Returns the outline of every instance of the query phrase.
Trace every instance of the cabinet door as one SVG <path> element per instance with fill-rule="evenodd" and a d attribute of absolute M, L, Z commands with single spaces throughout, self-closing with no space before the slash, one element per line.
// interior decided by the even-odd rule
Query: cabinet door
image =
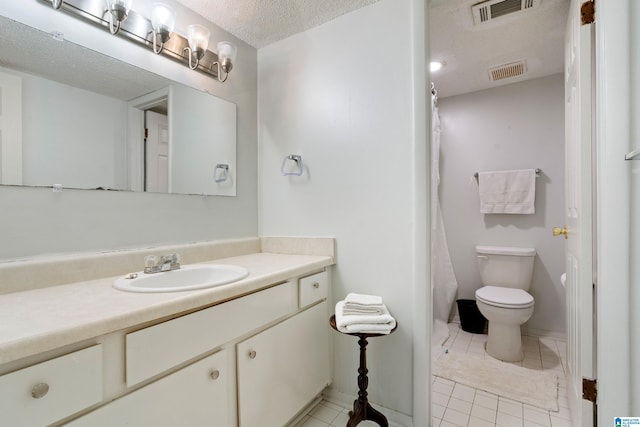
<path fill-rule="evenodd" d="M 239 422 L 241 427 L 280 427 L 284 425 L 310 402 L 330 383 L 329 360 L 329 327 L 326 300 L 237 345 Z"/>
<path fill-rule="evenodd" d="M 90 427 L 155 427 L 198 426 L 227 427 L 229 422 L 227 398 L 227 383 L 232 380 L 226 370 L 226 351 L 221 351 L 165 377 L 69 423 L 65 426 L 79 427 L 83 426 Z"/>

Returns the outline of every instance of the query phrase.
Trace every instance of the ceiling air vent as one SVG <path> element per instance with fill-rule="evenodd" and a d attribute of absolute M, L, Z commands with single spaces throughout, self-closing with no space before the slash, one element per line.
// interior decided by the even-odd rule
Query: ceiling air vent
<path fill-rule="evenodd" d="M 519 76 L 523 75 L 527 71 L 526 66 L 526 61 L 519 61 L 516 62 L 505 64 L 489 69 L 489 77 L 491 81 L 496 81 Z"/>
<path fill-rule="evenodd" d="M 471 7 L 475 25 L 485 23 L 500 17 L 536 7 L 540 5 L 541 0 L 489 0 L 474 5 Z"/>

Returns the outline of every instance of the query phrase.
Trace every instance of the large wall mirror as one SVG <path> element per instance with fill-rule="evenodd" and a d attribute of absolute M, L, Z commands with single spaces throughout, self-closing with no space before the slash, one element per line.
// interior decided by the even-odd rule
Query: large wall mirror
<path fill-rule="evenodd" d="M 67 41 L 57 40 L 55 36 L 0 16 L 0 153 L 0 183 L 5 185 L 52 186 L 58 184 L 65 188 L 100 189 L 236 196 L 236 105 L 206 93 L 193 89 Z"/>

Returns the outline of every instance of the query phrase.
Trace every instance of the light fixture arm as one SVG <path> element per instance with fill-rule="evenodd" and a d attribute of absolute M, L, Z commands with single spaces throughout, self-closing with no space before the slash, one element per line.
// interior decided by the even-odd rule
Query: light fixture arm
<path fill-rule="evenodd" d="M 152 44 L 154 53 L 159 54 L 161 53 L 164 47 L 164 43 L 170 38 L 170 32 L 166 30 L 162 30 L 156 31 L 152 31 Z M 159 43 L 157 42 L 159 38 Z"/>
<path fill-rule="evenodd" d="M 110 18 L 109 23 L 109 27 L 110 33 L 114 35 L 118 34 L 119 31 L 121 26 L 121 21 L 118 20 L 116 25 L 113 22 L 113 14 Z"/>
<path fill-rule="evenodd" d="M 224 70 L 223 71 L 224 66 L 221 66 L 220 61 L 216 61 L 211 65 L 211 69 L 213 72 L 213 67 L 217 67 L 217 78 L 219 82 L 224 82 L 227 80 L 231 67 L 228 67 L 228 71 Z M 221 78 L 221 77 L 224 72 L 224 78 Z"/>
<path fill-rule="evenodd" d="M 120 5 L 113 5 L 104 13 L 110 13 L 109 21 L 109 25 L 110 33 L 114 35 L 118 34 L 120 30 L 122 22 L 127 19 L 128 13 L 127 9 Z"/>
<path fill-rule="evenodd" d="M 187 51 L 188 51 L 188 64 L 190 69 L 194 70 L 198 67 L 200 59 L 204 56 L 204 52 L 205 53 L 203 49 L 199 49 L 197 48 L 192 50 L 190 47 L 185 47 L 182 52 Z M 193 63 L 193 59 L 195 56 L 195 64 Z"/>

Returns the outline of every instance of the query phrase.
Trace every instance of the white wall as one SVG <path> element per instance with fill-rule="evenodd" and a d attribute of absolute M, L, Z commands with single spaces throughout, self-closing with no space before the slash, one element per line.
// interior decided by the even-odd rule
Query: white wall
<path fill-rule="evenodd" d="M 183 65 L 156 55 L 105 31 L 55 10 L 46 2 L 26 1 L 22 2 L 0 2 L 0 14 L 47 32 L 54 30 L 62 31 L 67 40 L 107 54 L 129 63 L 223 98 L 237 105 L 237 197 L 212 197 L 96 191 L 66 190 L 62 193 L 52 193 L 50 189 L 0 186 L 0 234 L 2 242 L 0 246 L 0 260 L 63 252 L 91 251 L 167 243 L 180 243 L 230 237 L 256 236 L 257 230 L 257 51 L 181 5 L 174 5 L 178 11 L 177 30 L 183 32 L 187 24 L 194 23 L 206 24 L 212 31 L 211 40 L 226 39 L 238 44 L 238 60 L 226 83 L 220 83 L 199 73 L 193 72 Z M 140 1 L 134 2 L 134 8 L 147 7 L 150 2 Z"/>
<path fill-rule="evenodd" d="M 127 107 L 126 102 L 24 73 L 4 69 L 3 71 L 18 76 L 22 79 L 23 119 L 22 139 L 23 157 L 23 184 L 34 186 L 50 186 L 56 182 L 72 188 L 93 188 L 102 187 L 116 189 L 127 189 L 127 184 L 125 147 L 126 143 L 126 128 L 121 125 L 126 122 Z M 56 102 L 52 100 L 64 100 L 64 102 Z"/>
<path fill-rule="evenodd" d="M 441 140 L 441 178 L 440 195 L 447 238 L 454 268 L 459 284 L 459 298 L 473 299 L 475 290 L 481 285 L 475 262 L 474 246 L 479 244 L 489 245 L 535 247 L 537 254 L 530 293 L 535 297 L 535 312 L 525 326 L 535 332 L 565 333 L 565 290 L 560 283 L 560 276 L 564 271 L 564 239 L 552 236 L 551 228 L 564 225 L 564 90 L 562 74 L 463 95 L 440 99 L 439 106 L 442 127 Z M 484 215 L 479 213 L 477 182 L 472 176 L 476 171 L 513 169 L 540 168 L 542 172 L 536 181 L 536 213 L 531 215 Z"/>
<path fill-rule="evenodd" d="M 343 299 L 349 291 L 381 295 L 401 327 L 391 336 L 371 339 L 368 352 L 370 401 L 404 414 L 412 414 L 413 287 L 427 286 L 414 280 L 414 221 L 415 195 L 414 180 L 416 174 L 424 173 L 425 164 L 418 162 L 422 171 L 414 170 L 414 149 L 420 144 L 424 153 L 424 138 L 416 145 L 414 133 L 416 127 L 425 126 L 423 114 L 416 125 L 413 120 L 415 98 L 424 99 L 425 85 L 414 81 L 414 67 L 423 67 L 424 57 L 418 58 L 419 65 L 414 64 L 414 35 L 411 0 L 384 0 L 318 27 L 258 50 L 259 76 L 260 235 L 329 235 L 337 238 L 337 263 L 333 280 L 333 300 Z M 334 390 L 357 397 L 358 339 L 334 333 Z M 280 174 L 281 161 L 288 154 L 301 154 L 305 169 L 302 177 L 285 177 Z M 426 265 L 427 255 L 418 253 L 420 265 Z"/>

